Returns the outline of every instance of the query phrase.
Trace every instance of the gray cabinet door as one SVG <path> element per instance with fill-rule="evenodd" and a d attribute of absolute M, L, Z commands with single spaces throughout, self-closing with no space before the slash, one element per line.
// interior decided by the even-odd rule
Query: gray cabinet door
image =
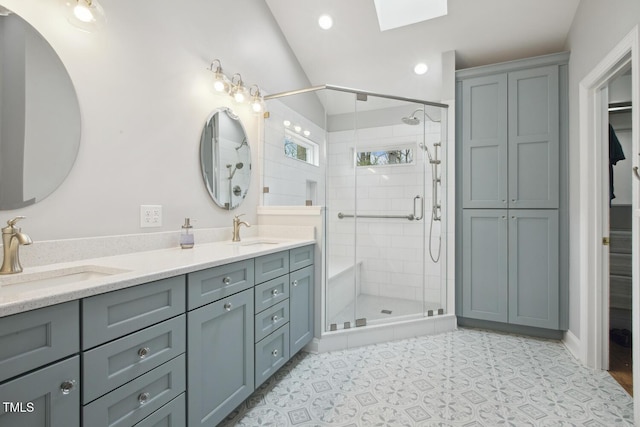
<path fill-rule="evenodd" d="M 507 74 L 494 75 L 468 79 L 462 82 L 462 148 L 463 170 L 462 178 L 463 198 L 463 208 L 507 208 Z"/>
<path fill-rule="evenodd" d="M 290 317 L 290 356 L 294 355 L 313 339 L 313 326 L 314 312 L 313 308 L 314 284 L 314 266 L 312 265 L 290 273 L 290 297 L 289 301 L 290 307 L 289 313 Z"/>
<path fill-rule="evenodd" d="M 502 322 L 507 322 L 508 318 L 507 295 L 508 262 L 507 249 L 507 231 L 508 227 L 507 210 L 489 210 L 467 209 L 463 211 L 463 287 L 462 291 L 463 303 L 463 317 Z"/>
<path fill-rule="evenodd" d="M 253 289 L 249 289 L 192 311 L 188 313 L 187 328 L 188 340 L 188 391 L 187 395 L 188 423 L 189 427 L 204 426 L 215 426 L 254 391 L 254 296 Z"/>
<path fill-rule="evenodd" d="M 559 329 L 559 270 L 558 253 L 559 248 L 558 225 L 558 214 L 556 210 L 509 210 L 509 323 L 552 329 Z"/>
<path fill-rule="evenodd" d="M 77 300 L 8 316 L 0 319 L 0 382 L 47 364 L 72 354 L 78 352 L 80 344 L 80 337 L 79 304 Z"/>
<path fill-rule="evenodd" d="M 558 65 L 512 72 L 508 73 L 508 126 L 509 132 L 508 155 L 509 159 L 508 184 L 509 208 L 558 208 L 559 200 L 559 83 Z"/>
<path fill-rule="evenodd" d="M 0 407 L 0 427 L 80 427 L 80 392 L 79 357 L 76 356 L 66 360 L 36 371 L 0 385 L 0 400 L 4 403 Z"/>

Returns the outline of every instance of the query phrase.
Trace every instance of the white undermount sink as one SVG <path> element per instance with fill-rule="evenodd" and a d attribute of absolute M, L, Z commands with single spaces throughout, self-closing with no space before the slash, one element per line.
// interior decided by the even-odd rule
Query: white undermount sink
<path fill-rule="evenodd" d="M 280 242 L 268 241 L 249 241 L 247 242 L 238 242 L 240 246 L 248 246 L 265 245 L 269 246 L 278 244 Z"/>
<path fill-rule="evenodd" d="M 28 273 L 19 273 L 11 275 L 4 275 L 0 276 L 0 288 L 13 288 L 18 287 L 32 289 L 41 289 L 52 286 L 70 284 L 128 272 L 129 270 L 90 265 L 82 265 L 84 266 L 71 267 L 54 270 Z"/>

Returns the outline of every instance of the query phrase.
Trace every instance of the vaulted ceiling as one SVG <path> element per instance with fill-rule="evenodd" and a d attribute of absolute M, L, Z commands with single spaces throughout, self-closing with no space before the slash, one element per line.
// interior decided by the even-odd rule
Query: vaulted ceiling
<path fill-rule="evenodd" d="M 448 15 L 385 31 L 380 30 L 373 0 L 265 0 L 295 55 L 313 85 L 333 84 L 375 92 L 435 101 L 442 101 L 442 83 L 441 60 L 443 52 L 456 51 L 456 68 L 460 69 L 562 51 L 580 0 L 448 0 Z M 323 30 L 318 25 L 319 16 L 326 13 L 332 16 L 334 24 L 330 30 Z M 420 76 L 413 72 L 414 64 L 425 61 L 430 71 Z M 411 1 L 395 0 L 404 2 L 411 14 Z"/>

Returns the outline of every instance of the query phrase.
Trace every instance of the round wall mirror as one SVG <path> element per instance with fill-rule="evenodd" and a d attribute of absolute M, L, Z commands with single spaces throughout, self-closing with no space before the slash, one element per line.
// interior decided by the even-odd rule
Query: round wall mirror
<path fill-rule="evenodd" d="M 15 14 L 3 8 L 0 14 L 0 146 L 0 210 L 18 209 L 38 202 L 53 192 L 66 178 L 75 162 L 80 142 L 80 110 L 74 87 L 62 62 L 51 46 L 31 25 Z"/>
<path fill-rule="evenodd" d="M 249 187 L 251 176 L 251 155 L 246 133 L 238 117 L 229 108 L 220 108 L 213 112 L 207 120 L 202 132 L 200 146 L 201 168 L 207 190 L 216 204 L 225 209 L 230 210 L 239 206 L 246 196 Z"/>

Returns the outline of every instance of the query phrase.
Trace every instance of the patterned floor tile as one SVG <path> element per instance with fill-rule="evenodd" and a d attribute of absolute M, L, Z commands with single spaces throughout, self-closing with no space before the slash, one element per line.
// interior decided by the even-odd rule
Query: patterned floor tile
<path fill-rule="evenodd" d="M 226 427 L 237 426 L 332 426 L 347 427 L 382 426 L 399 427 L 462 426 L 466 427 L 525 426 L 561 427 L 566 426 L 633 426 L 633 403 L 631 397 L 605 372 L 588 369 L 578 364 L 559 341 L 538 339 L 471 329 L 463 329 L 453 332 L 322 354 L 299 353 L 231 414 L 221 425 Z"/>

